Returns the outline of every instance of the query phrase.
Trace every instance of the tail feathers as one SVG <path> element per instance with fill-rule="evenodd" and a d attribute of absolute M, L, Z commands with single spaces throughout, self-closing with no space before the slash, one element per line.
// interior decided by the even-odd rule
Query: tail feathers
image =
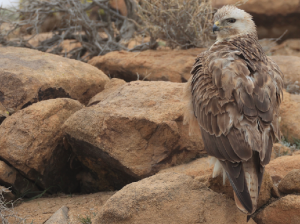
<path fill-rule="evenodd" d="M 232 163 L 228 161 L 221 161 L 214 157 L 211 157 L 210 163 L 214 165 L 213 174 L 213 178 L 217 176 L 223 172 L 223 182 L 225 182 L 225 177 L 227 176 L 233 188 L 234 192 L 234 197 L 236 205 L 241 211 L 249 215 L 253 214 L 257 207 L 258 195 L 262 177 L 260 169 L 259 160 L 257 165 L 257 156 L 253 156 L 250 160 L 239 163 Z"/>
<path fill-rule="evenodd" d="M 244 177 L 243 173 L 241 171 L 241 176 L 238 181 L 239 182 L 238 185 L 241 186 L 241 182 L 243 181 L 243 185 L 244 187 L 242 191 L 239 190 L 236 186 L 236 184 L 227 173 L 229 181 L 230 181 L 231 185 L 233 188 L 235 197 L 235 201 L 238 208 L 243 212 L 247 214 L 252 214 L 254 209 L 253 208 L 252 201 L 248 190 L 246 186 L 247 186 L 246 180 Z"/>
<path fill-rule="evenodd" d="M 243 162 L 243 166 L 245 174 L 245 178 L 247 183 L 247 187 L 250 195 L 253 207 L 253 210 L 249 213 L 251 214 L 256 211 L 259 192 L 258 173 L 260 173 L 259 169 L 258 171 L 258 166 L 255 162 L 255 157 L 252 157 L 249 161 L 245 162 Z"/>
<path fill-rule="evenodd" d="M 238 198 L 235 192 L 234 193 L 234 197 L 236 205 L 242 212 L 247 213 L 249 212 L 244 208 L 244 207 Z"/>
<path fill-rule="evenodd" d="M 258 167 L 255 162 L 255 158 L 251 158 L 251 159 L 245 162 L 243 162 L 243 168 L 245 181 L 245 185 L 247 186 L 248 195 L 246 196 L 250 197 L 251 202 L 252 206 L 247 208 L 244 203 L 242 203 L 244 198 L 240 198 L 243 195 L 235 194 L 240 192 L 235 191 L 234 194 L 236 205 L 241 211 L 250 215 L 254 213 L 257 207 L 257 204 L 259 192 L 259 182 L 258 173 L 261 173 L 258 169 Z"/>
<path fill-rule="evenodd" d="M 251 216 L 249 215 L 247 215 L 247 222 L 250 220 Z"/>

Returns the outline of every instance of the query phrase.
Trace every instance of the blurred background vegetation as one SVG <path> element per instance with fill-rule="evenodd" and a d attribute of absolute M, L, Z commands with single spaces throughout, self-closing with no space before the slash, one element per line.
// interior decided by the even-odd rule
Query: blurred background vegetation
<path fill-rule="evenodd" d="M 1 8 L 0 27 L 1 25 L 0 44 L 7 46 L 25 47 L 56 54 L 71 58 L 85 61 L 95 56 L 105 54 L 112 51 L 122 50 L 131 51 L 139 51 L 149 49 L 156 49 L 160 44 L 172 48 L 177 48 L 206 47 L 212 43 L 212 37 L 211 26 L 213 11 L 210 0 L 205 0 L 187 1 L 181 0 L 163 1 L 155 0 L 41 0 L 21 0 L 17 8 Z M 130 41 L 134 38 L 138 39 L 139 44 L 135 44 L 134 47 L 130 46 Z"/>
<path fill-rule="evenodd" d="M 0 45 L 7 46 L 25 47 L 84 61 L 88 60 L 95 56 L 102 55 L 112 51 L 140 51 L 162 47 L 173 49 L 204 48 L 210 46 L 215 38 L 211 30 L 213 15 L 216 9 L 225 4 L 234 4 L 250 12 L 254 17 L 263 48 L 268 54 L 272 54 L 272 49 L 284 40 L 299 35 L 296 24 L 300 17 L 288 8 L 274 6 L 265 11 L 264 6 L 257 0 L 246 1 L 225 0 L 105 0 L 21 0 L 13 7 L 0 8 Z"/>

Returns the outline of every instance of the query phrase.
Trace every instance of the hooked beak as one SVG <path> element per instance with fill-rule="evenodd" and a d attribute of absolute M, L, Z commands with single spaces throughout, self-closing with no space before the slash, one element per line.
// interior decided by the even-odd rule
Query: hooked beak
<path fill-rule="evenodd" d="M 213 33 L 215 33 L 215 31 L 220 31 L 219 27 L 215 24 L 213 26 Z"/>

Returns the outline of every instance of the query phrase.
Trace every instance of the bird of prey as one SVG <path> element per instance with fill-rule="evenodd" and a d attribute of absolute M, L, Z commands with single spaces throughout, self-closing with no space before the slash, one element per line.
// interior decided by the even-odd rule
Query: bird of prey
<path fill-rule="evenodd" d="M 224 6 L 215 13 L 214 18 L 213 32 L 217 34 L 217 40 L 207 51 L 203 52 L 197 57 L 191 72 L 192 76 L 187 83 L 185 90 L 185 98 L 189 101 L 185 115 L 184 122 L 189 123 L 190 133 L 200 131 L 207 153 L 214 158 L 215 162 L 213 177 L 223 171 L 223 177 L 227 176 L 233 188 L 236 205 L 243 212 L 249 215 L 253 214 L 257 207 L 257 202 L 263 176 L 265 165 L 269 163 L 271 155 L 273 142 L 280 138 L 279 121 L 279 107 L 283 94 L 283 74 L 275 63 L 265 55 L 262 48 L 259 44 L 255 25 L 250 14 L 234 6 Z"/>

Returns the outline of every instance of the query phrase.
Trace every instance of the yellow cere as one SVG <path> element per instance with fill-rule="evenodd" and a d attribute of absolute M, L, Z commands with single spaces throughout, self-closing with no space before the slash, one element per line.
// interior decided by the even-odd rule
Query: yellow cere
<path fill-rule="evenodd" d="M 215 24 L 217 26 L 221 25 L 220 24 L 219 21 L 216 21 Z"/>

